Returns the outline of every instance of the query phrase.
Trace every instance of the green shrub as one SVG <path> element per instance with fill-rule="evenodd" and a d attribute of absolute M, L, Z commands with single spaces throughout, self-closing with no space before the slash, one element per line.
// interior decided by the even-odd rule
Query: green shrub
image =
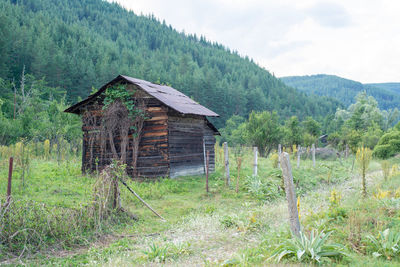
<path fill-rule="evenodd" d="M 190 248 L 190 243 L 186 243 L 170 244 L 158 245 L 154 243 L 150 245 L 148 249 L 145 251 L 143 251 L 144 256 L 145 254 L 145 259 L 149 261 L 154 262 L 164 263 L 169 260 L 173 260 L 183 255 L 189 255 L 193 252 Z"/>
<path fill-rule="evenodd" d="M 227 228 L 238 227 L 239 226 L 238 219 L 238 218 L 233 216 L 225 215 L 220 221 L 220 222 L 223 227 L 223 228 Z"/>
<path fill-rule="evenodd" d="M 386 159 L 394 155 L 394 152 L 392 148 L 389 144 L 385 145 L 378 145 L 374 148 L 373 155 L 378 158 L 385 159 Z"/>
<path fill-rule="evenodd" d="M 389 145 L 391 146 L 395 153 L 399 153 L 400 151 L 400 139 L 396 140 L 391 140 L 389 141 Z"/>
<path fill-rule="evenodd" d="M 278 263 L 284 258 L 288 258 L 298 262 L 310 262 L 319 263 L 326 258 L 330 257 L 335 258 L 339 258 L 346 255 L 344 248 L 341 244 L 332 243 L 328 243 L 328 238 L 332 232 L 324 233 L 323 231 L 319 232 L 312 230 L 309 238 L 304 232 L 300 232 L 300 236 L 294 236 L 290 239 L 284 240 L 277 248 L 271 258 L 274 258 Z"/>
<path fill-rule="evenodd" d="M 392 230 L 388 228 L 388 229 L 379 232 L 378 238 L 372 235 L 368 235 L 367 237 L 371 242 L 371 250 L 373 251 L 372 255 L 375 257 L 384 257 L 389 260 L 396 257 L 400 256 L 400 233 Z"/>
<path fill-rule="evenodd" d="M 277 184 L 273 183 L 271 180 L 266 181 L 262 181 L 258 176 L 246 176 L 245 183 L 245 187 L 248 192 L 257 199 L 260 200 L 267 201 L 271 201 L 279 197 L 280 195 Z"/>
<path fill-rule="evenodd" d="M 394 156 L 396 153 L 400 153 L 400 131 L 396 130 L 392 130 L 382 136 L 374 150 L 374 156 L 384 159 Z"/>
<path fill-rule="evenodd" d="M 142 252 L 145 254 L 147 260 L 150 261 L 155 261 L 161 263 L 165 262 L 167 260 L 168 256 L 168 245 L 160 246 L 153 243 L 149 246 L 148 250 Z"/>
<path fill-rule="evenodd" d="M 327 216 L 332 219 L 338 221 L 344 221 L 344 219 L 348 217 L 346 209 L 341 207 L 330 207 L 327 213 Z"/>

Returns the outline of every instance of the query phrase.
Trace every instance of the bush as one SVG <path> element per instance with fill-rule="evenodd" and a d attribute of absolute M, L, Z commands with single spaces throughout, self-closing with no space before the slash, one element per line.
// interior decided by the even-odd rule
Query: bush
<path fill-rule="evenodd" d="M 385 159 L 386 159 L 394 155 L 394 153 L 392 147 L 388 144 L 386 145 L 378 145 L 374 148 L 373 155 L 378 158 Z"/>
<path fill-rule="evenodd" d="M 275 258 L 278 263 L 284 258 L 289 258 L 295 261 L 300 262 L 309 262 L 318 263 L 328 257 L 338 258 L 347 254 L 344 252 L 344 248 L 341 244 L 331 243 L 332 244 L 327 243 L 328 239 L 332 232 L 324 233 L 323 231 L 319 232 L 313 230 L 309 237 L 301 231 L 299 236 L 294 236 L 290 239 L 286 240 L 280 244 L 275 251 L 271 258 Z"/>
<path fill-rule="evenodd" d="M 176 244 L 172 243 L 161 245 L 159 245 L 152 243 L 146 251 L 143 251 L 146 260 L 152 262 L 164 263 L 168 261 L 168 260 L 172 260 L 176 259 L 181 256 L 185 255 L 189 255 L 193 252 L 190 248 L 191 244 L 189 243 L 178 243 Z"/>
<path fill-rule="evenodd" d="M 245 187 L 248 192 L 258 200 L 271 201 L 279 197 L 280 195 L 277 185 L 270 181 L 263 181 L 257 176 L 246 176 L 245 183 Z"/>
<path fill-rule="evenodd" d="M 393 258 L 398 257 L 400 254 L 400 232 L 397 232 L 392 230 L 388 228 L 389 229 L 379 232 L 379 234 L 377 238 L 372 235 L 368 235 L 367 237 L 371 242 L 371 248 L 373 252 L 372 255 L 375 257 L 380 257 L 382 256 L 389 260 Z"/>
<path fill-rule="evenodd" d="M 238 220 L 239 220 L 238 218 L 233 216 L 226 215 L 220 219 L 220 222 L 223 227 L 223 228 L 227 228 L 238 227 L 239 225 Z"/>
<path fill-rule="evenodd" d="M 397 153 L 400 153 L 400 131 L 396 130 L 392 130 L 382 136 L 374 150 L 374 156 L 379 158 L 386 159 L 393 156 Z"/>
<path fill-rule="evenodd" d="M 393 149 L 395 153 L 399 153 L 400 151 L 400 139 L 398 140 L 390 140 L 389 143 L 392 148 Z"/>

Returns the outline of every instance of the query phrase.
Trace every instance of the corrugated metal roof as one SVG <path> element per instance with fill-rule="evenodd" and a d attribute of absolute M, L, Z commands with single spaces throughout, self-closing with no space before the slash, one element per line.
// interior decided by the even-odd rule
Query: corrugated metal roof
<path fill-rule="evenodd" d="M 207 116 L 214 117 L 218 117 L 218 114 L 201 105 L 194 101 L 190 98 L 177 90 L 171 87 L 164 85 L 153 84 L 153 83 L 143 80 L 138 79 L 122 75 L 120 75 L 113 80 L 105 85 L 97 92 L 86 99 L 76 104 L 65 110 L 65 112 L 75 113 L 79 113 L 78 108 L 103 92 L 107 87 L 109 85 L 122 79 L 137 86 L 169 107 L 183 114 L 189 114 Z"/>
<path fill-rule="evenodd" d="M 183 114 L 191 114 L 218 117 L 216 116 L 220 116 L 216 113 L 199 104 L 187 96 L 175 89 L 166 85 L 162 85 L 154 84 L 150 82 L 121 75 L 125 79 L 130 82 L 137 85 L 149 94 L 156 98 L 168 106 Z"/>

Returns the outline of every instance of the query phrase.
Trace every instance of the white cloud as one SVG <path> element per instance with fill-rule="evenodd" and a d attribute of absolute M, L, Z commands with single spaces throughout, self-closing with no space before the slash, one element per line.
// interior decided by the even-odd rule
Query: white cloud
<path fill-rule="evenodd" d="M 306 0 L 299 1 L 291 0 L 274 1 L 252 0 L 245 1 L 233 0 L 211 0 L 195 1 L 173 0 L 168 1 L 156 0 L 117 0 L 120 4 L 138 14 L 152 14 L 179 30 L 205 36 L 210 40 L 219 42 L 233 50 L 237 50 L 242 55 L 247 55 L 264 67 L 279 76 L 325 73 L 332 74 L 364 82 L 379 82 L 400 81 L 400 15 L 400 2 L 387 0 L 382 1 L 364 0 L 344 0 L 328 1 Z"/>

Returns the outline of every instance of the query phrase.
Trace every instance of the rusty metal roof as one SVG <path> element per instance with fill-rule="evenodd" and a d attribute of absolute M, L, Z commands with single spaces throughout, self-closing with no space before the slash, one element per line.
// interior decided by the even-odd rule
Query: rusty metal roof
<path fill-rule="evenodd" d="M 150 82 L 130 77 L 128 76 L 120 75 L 99 89 L 99 91 L 91 95 L 86 99 L 76 104 L 65 110 L 65 112 L 74 113 L 79 113 L 79 107 L 89 102 L 97 96 L 101 94 L 108 86 L 119 81 L 124 80 L 132 84 L 136 85 L 150 95 L 157 99 L 163 103 L 167 106 L 175 110 L 180 113 L 184 114 L 203 115 L 201 116 L 219 117 L 218 114 L 199 104 L 187 96 L 175 89 L 171 87 L 164 85 L 154 84 Z"/>

